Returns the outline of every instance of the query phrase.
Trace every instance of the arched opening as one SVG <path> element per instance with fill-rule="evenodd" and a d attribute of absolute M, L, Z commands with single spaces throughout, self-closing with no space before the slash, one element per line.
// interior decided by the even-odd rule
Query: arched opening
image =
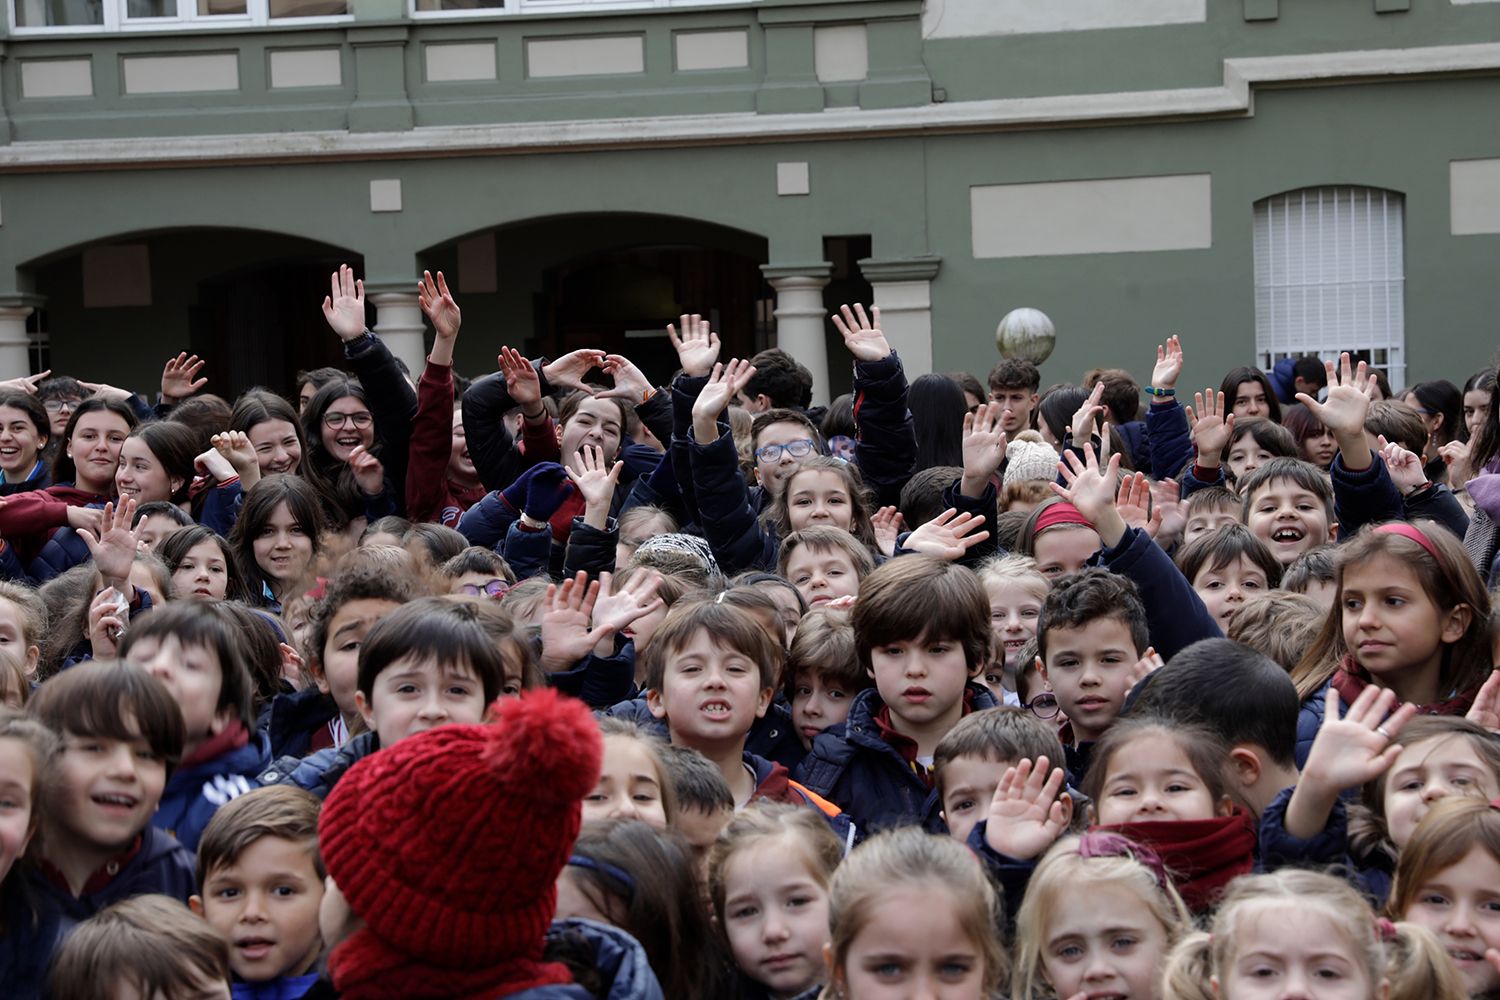
<path fill-rule="evenodd" d="M 321 317 L 320 302 L 328 290 L 328 275 L 343 261 L 361 268 L 362 256 L 334 246 L 294 236 L 239 229 L 187 229 L 121 236 L 74 248 L 31 263 L 36 288 L 46 303 L 30 321 L 37 344 L 35 359 L 58 372 L 111 382 L 154 399 L 162 365 L 168 356 L 185 349 L 206 358 L 207 390 L 231 398 L 255 384 L 290 393 L 297 369 L 341 364 L 340 344 Z"/>
<path fill-rule="evenodd" d="M 533 356 L 557 356 L 586 346 L 626 355 L 656 382 L 665 381 L 676 368 L 676 357 L 664 329 L 686 311 L 710 315 L 724 345 L 722 357 L 747 357 L 765 345 L 773 329 L 774 292 L 764 283 L 759 266 L 767 261 L 768 246 L 765 238 L 710 223 L 652 215 L 616 213 L 552 217 L 483 230 L 429 248 L 418 255 L 422 267 L 446 272 L 463 309 L 465 330 L 484 329 L 483 337 L 460 338 L 458 366 L 472 372 L 492 370 L 497 347 L 505 343 Z"/>

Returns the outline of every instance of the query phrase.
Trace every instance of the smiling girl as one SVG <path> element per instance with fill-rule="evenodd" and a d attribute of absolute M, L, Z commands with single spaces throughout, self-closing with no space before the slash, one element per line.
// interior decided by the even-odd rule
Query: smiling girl
<path fill-rule="evenodd" d="M 276 475 L 262 479 L 246 495 L 242 509 L 229 540 L 251 597 L 277 610 L 292 594 L 297 583 L 305 576 L 313 558 L 321 548 L 320 534 L 323 528 L 322 511 L 316 492 L 299 477 Z"/>
<path fill-rule="evenodd" d="M 0 392 L 0 495 L 8 495 L 43 488 L 51 483 L 50 472 L 42 455 L 50 437 L 50 420 L 44 407 L 33 397 L 24 392 L 11 390 Z"/>

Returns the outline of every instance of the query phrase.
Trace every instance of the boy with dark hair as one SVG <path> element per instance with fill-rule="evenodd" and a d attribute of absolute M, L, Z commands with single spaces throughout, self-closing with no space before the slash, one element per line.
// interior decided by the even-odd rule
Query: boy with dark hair
<path fill-rule="evenodd" d="M 63 932 L 113 902 L 148 893 L 163 893 L 185 903 L 193 891 L 193 853 L 152 823 L 169 776 L 181 758 L 184 739 L 183 713 L 161 681 L 128 664 L 95 660 L 71 668 L 41 685 L 27 706 L 29 713 L 56 733 L 63 743 L 42 793 L 42 814 L 35 863 L 27 868 L 27 881 L 42 899 L 42 909 L 59 913 Z"/>
<path fill-rule="evenodd" d="M 1336 570 L 1334 562 L 1335 546 L 1325 545 L 1310 550 L 1302 554 L 1288 567 L 1282 578 L 1282 588 L 1293 593 L 1304 595 L 1318 602 L 1325 610 L 1331 606 L 1336 590 Z"/>
<path fill-rule="evenodd" d="M 1242 521 L 1269 548 L 1281 565 L 1289 565 L 1300 555 L 1333 539 L 1339 531 L 1334 512 L 1334 491 L 1326 475 L 1311 463 L 1292 458 L 1275 458 L 1248 475 L 1240 484 Z"/>
<path fill-rule="evenodd" d="M 939 743 L 934 758 L 935 788 L 949 835 L 965 844 L 974 825 L 985 818 L 997 786 L 1008 768 L 1028 759 L 1034 763 L 1043 756 L 1052 762 L 1063 760 L 1064 750 L 1055 727 L 1024 708 L 999 707 L 973 713 L 960 721 Z M 1071 813 L 1072 799 L 1067 799 L 1066 809 Z"/>
<path fill-rule="evenodd" d="M 804 411 L 810 406 L 813 384 L 811 372 L 791 355 L 779 348 L 769 348 L 754 355 L 750 360 L 756 371 L 735 401 L 753 415 L 776 409 L 791 409 Z"/>
<path fill-rule="evenodd" d="M 80 925 L 58 951 L 50 980 L 50 995 L 71 1000 L 119 1000 L 123 997 L 169 1000 L 229 997 L 229 962 L 225 943 L 211 927 L 190 913 L 181 901 L 161 895 L 141 895 L 110 906 Z"/>
<path fill-rule="evenodd" d="M 1089 568 L 1058 581 L 1043 603 L 1037 626 L 1038 667 L 1070 723 L 1064 735 L 1069 773 L 1078 780 L 1086 770 L 1088 746 L 1099 739 L 1121 714 L 1137 665 L 1149 648 L 1146 611 L 1131 580 L 1099 568 Z"/>
<path fill-rule="evenodd" d="M 865 831 L 918 823 L 931 830 L 940 829 L 939 802 L 932 793 L 934 757 L 938 743 L 968 713 L 997 704 L 988 689 L 974 680 L 988 661 L 991 641 L 988 597 L 977 575 L 964 567 L 925 555 L 905 555 L 887 563 L 864 579 L 851 618 L 860 665 L 876 685 L 856 696 L 845 723 L 821 734 L 798 770 L 798 778 L 839 804 Z"/>
<path fill-rule="evenodd" d="M 1150 468 L 1150 450 L 1144 421 L 1140 419 L 1140 385 L 1128 371 L 1118 368 L 1095 368 L 1085 374 L 1082 388 L 1089 392 L 1101 381 L 1106 385 L 1100 402 L 1106 407 L 1110 421 L 1125 443 L 1134 468 L 1145 470 Z"/>
<path fill-rule="evenodd" d="M 1280 584 L 1282 567 L 1262 542 L 1243 525 L 1234 523 L 1223 526 L 1183 547 L 1177 554 L 1176 564 L 1222 629 L 1228 629 L 1231 616 L 1250 599 L 1265 593 Z"/>
<path fill-rule="evenodd" d="M 907 530 L 914 530 L 943 513 L 947 508 L 946 493 L 963 478 L 963 468 L 955 466 L 933 466 L 916 472 L 901 489 L 899 507 Z"/>
<path fill-rule="evenodd" d="M 1284 791 L 1295 785 L 1297 776 L 1294 754 L 1300 700 L 1286 670 L 1254 649 L 1226 639 L 1207 639 L 1194 644 L 1139 682 L 1128 698 L 1126 715 L 1166 718 L 1174 722 L 1205 725 L 1221 735 L 1231 746 L 1229 761 L 1233 792 L 1239 803 L 1259 815 Z"/>
<path fill-rule="evenodd" d="M 733 795 L 736 808 L 761 799 L 815 806 L 831 817 L 839 811 L 790 779 L 786 767 L 745 750 L 752 725 L 769 710 L 783 665 L 784 652 L 762 623 L 747 611 L 724 602 L 707 601 L 673 607 L 640 656 L 645 672 L 646 704 L 652 716 L 666 724 L 671 743 L 695 748 L 716 765 Z"/>
<path fill-rule="evenodd" d="M 1002 429 L 1009 435 L 1035 427 L 1035 408 L 1039 401 L 1040 373 L 1038 367 L 1028 360 L 1008 358 L 995 365 L 988 375 L 989 401 L 1000 403 L 1003 409 L 1009 412 L 1002 422 Z"/>
<path fill-rule="evenodd" d="M 815 737 L 830 727 L 842 723 L 847 719 L 854 697 L 872 683 L 861 667 L 852 625 L 846 612 L 815 608 L 802 617 L 789 651 L 783 692 L 791 708 L 793 725 L 805 749 L 811 749 Z"/>
<path fill-rule="evenodd" d="M 1190 543 L 1224 525 L 1241 523 L 1242 501 L 1224 486 L 1214 486 L 1195 491 L 1185 501 L 1186 522 L 1182 540 L 1184 544 Z"/>
<path fill-rule="evenodd" d="M 190 907 L 224 938 L 229 947 L 229 961 L 239 997 L 243 983 L 245 996 L 273 996 L 285 1000 L 305 995 L 317 981 L 316 963 L 323 947 L 317 919 L 327 876 L 318 853 L 317 826 L 321 802 L 308 792 L 289 786 L 255 789 L 218 811 L 203 834 L 197 859 L 198 895 L 191 897 Z"/>
<path fill-rule="evenodd" d="M 519 639 L 497 645 L 483 623 L 483 607 L 476 602 L 429 596 L 404 605 L 385 617 L 369 632 L 359 651 L 355 700 L 367 730 L 340 747 L 321 750 L 302 760 L 281 757 L 259 776 L 260 785 L 291 783 L 323 799 L 354 763 L 411 735 L 444 725 L 480 723 L 489 707 L 508 687 L 517 693 L 523 684 L 526 656 Z"/>
<path fill-rule="evenodd" d="M 700 877 L 705 877 L 709 850 L 724 827 L 734 816 L 734 797 L 718 768 L 700 752 L 690 747 L 667 743 L 658 750 L 676 796 L 677 808 L 672 825 L 691 848 Z"/>

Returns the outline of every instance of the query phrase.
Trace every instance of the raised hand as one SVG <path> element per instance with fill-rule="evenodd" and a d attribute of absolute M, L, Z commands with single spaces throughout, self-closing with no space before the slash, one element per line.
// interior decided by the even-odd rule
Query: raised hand
<path fill-rule="evenodd" d="M 614 592 L 612 573 L 603 573 L 600 577 L 597 596 L 593 607 L 591 637 L 602 643 L 641 618 L 654 612 L 663 605 L 663 599 L 656 594 L 662 578 L 659 572 L 653 571 L 635 572 L 618 592 Z"/>
<path fill-rule="evenodd" d="M 610 354 L 605 356 L 603 370 L 613 378 L 614 384 L 611 388 L 596 393 L 599 398 L 623 398 L 632 406 L 641 404 L 654 387 L 641 370 L 624 355 Z"/>
<path fill-rule="evenodd" d="M 50 377 L 52 373 L 50 369 L 34 375 L 0 381 L 0 390 L 24 392 L 29 395 L 35 395 L 38 390 L 38 383 Z"/>
<path fill-rule="evenodd" d="M 87 529 L 78 529 L 77 534 L 82 537 L 90 551 L 96 568 L 107 585 L 126 586 L 137 550 L 137 537 L 131 526 L 136 507 L 135 499 L 126 497 L 117 505 L 107 502 L 101 514 L 97 534 Z"/>
<path fill-rule="evenodd" d="M 528 419 L 537 420 L 542 416 L 540 381 L 532 364 L 516 350 L 508 346 L 501 348 L 501 352 L 497 359 L 501 373 L 505 379 L 509 395 Z"/>
<path fill-rule="evenodd" d="M 1438 453 L 1448 470 L 1448 480 L 1455 489 L 1459 489 L 1474 477 L 1471 460 L 1473 440 L 1465 443 L 1456 439 L 1441 446 Z"/>
<path fill-rule="evenodd" d="M 118 638 L 124 632 L 128 619 L 129 604 L 122 594 L 112 586 L 106 586 L 93 599 L 88 609 L 87 625 L 93 659 L 115 658 L 118 652 Z"/>
<path fill-rule="evenodd" d="M 237 474 L 231 462 L 217 449 L 212 447 L 195 457 L 194 468 L 198 474 L 206 477 L 210 477 L 221 483 L 227 482 L 235 478 Z"/>
<path fill-rule="evenodd" d="M 325 297 L 322 307 L 325 319 L 336 334 L 346 343 L 360 337 L 365 331 L 365 295 L 362 280 L 355 279 L 353 269 L 348 264 L 342 264 L 337 272 L 332 274 L 330 295 Z"/>
<path fill-rule="evenodd" d="M 105 383 L 88 382 L 80 380 L 79 385 L 90 393 L 104 399 L 108 399 L 123 402 L 129 400 L 132 394 L 129 390 L 124 389 Z"/>
<path fill-rule="evenodd" d="M 1360 786 L 1380 776 L 1395 762 L 1402 748 L 1391 740 L 1416 713 L 1417 706 L 1407 703 L 1392 711 L 1398 699 L 1394 691 L 1370 685 L 1360 693 L 1341 718 L 1339 695 L 1333 688 L 1328 689 L 1325 716 L 1309 753 L 1303 772 L 1303 780 L 1314 780 L 1339 791 Z"/>
<path fill-rule="evenodd" d="M 602 450 L 592 445 L 583 445 L 574 456 L 566 471 L 585 503 L 585 523 L 598 530 L 606 530 L 608 514 L 623 466 L 623 462 L 617 461 L 611 465 L 604 461 Z"/>
<path fill-rule="evenodd" d="M 1151 503 L 1151 489 L 1146 476 L 1142 472 L 1122 476 L 1116 496 L 1116 510 L 1127 525 L 1141 529 L 1154 538 L 1160 529 L 1162 513 L 1153 509 Z"/>
<path fill-rule="evenodd" d="M 240 486 L 247 491 L 261 481 L 261 462 L 255 455 L 255 446 L 243 430 L 226 430 L 222 433 L 216 433 L 211 440 L 214 452 L 222 456 L 240 478 Z"/>
<path fill-rule="evenodd" d="M 1132 688 L 1142 680 L 1165 665 L 1163 658 L 1156 651 L 1153 647 L 1149 646 L 1128 674 L 1128 688 Z"/>
<path fill-rule="evenodd" d="M 1227 447 L 1232 436 L 1235 418 L 1231 406 L 1227 405 L 1223 391 L 1216 392 L 1211 388 L 1202 393 L 1195 393 L 1193 405 L 1185 408 L 1197 456 L 1196 463 L 1205 468 L 1217 468 L 1221 463 L 1223 450 Z"/>
<path fill-rule="evenodd" d="M 1500 733 L 1500 668 L 1492 671 L 1479 690 L 1471 707 L 1465 716 L 1467 720 L 1483 727 L 1494 733 Z"/>
<path fill-rule="evenodd" d="M 1160 512 L 1159 526 L 1154 537 L 1161 543 L 1180 538 L 1185 528 L 1187 519 L 1186 504 L 1181 497 L 1181 487 L 1174 479 L 1168 479 L 1153 481 L 1150 486 L 1153 511 Z"/>
<path fill-rule="evenodd" d="M 1123 535 L 1126 525 L 1115 506 L 1120 458 L 1117 454 L 1111 457 L 1102 469 L 1091 444 L 1084 444 L 1082 459 L 1072 450 L 1064 452 L 1064 461 L 1059 463 L 1059 472 L 1066 485 L 1054 483 L 1050 486 L 1056 494 L 1069 502 L 1095 526 L 1106 546 L 1114 546 Z M 1107 532 L 1114 535 L 1112 539 L 1106 536 Z"/>
<path fill-rule="evenodd" d="M 451 294 L 443 272 L 438 271 L 435 281 L 431 272 L 424 270 L 422 279 L 417 282 L 420 307 L 433 325 L 436 333 L 435 350 L 439 341 L 448 341 L 450 363 L 452 342 L 457 337 L 461 324 L 461 312 Z"/>
<path fill-rule="evenodd" d="M 546 610 L 541 620 L 541 666 L 545 671 L 554 672 L 571 666 L 589 654 L 601 638 L 590 634 L 589 628 L 600 587 L 600 581 L 589 582 L 587 573 L 580 571 L 575 578 L 549 585 L 544 602 Z"/>
<path fill-rule="evenodd" d="M 880 309 L 872 306 L 868 317 L 862 304 L 856 304 L 852 310 L 848 304 L 841 306 L 839 312 L 832 315 L 832 322 L 843 338 L 845 345 L 857 361 L 877 361 L 889 356 L 892 352 L 880 326 Z"/>
<path fill-rule="evenodd" d="M 384 491 L 384 469 L 379 459 L 365 449 L 363 445 L 358 445 L 351 452 L 348 462 L 355 481 L 361 492 L 368 496 L 377 496 Z"/>
<path fill-rule="evenodd" d="M 894 555 L 896 543 L 904 526 L 904 517 L 895 506 L 887 506 L 879 509 L 871 518 L 877 544 L 884 555 L 890 557 Z"/>
<path fill-rule="evenodd" d="M 700 377 L 710 373 L 719 356 L 721 346 L 719 337 L 711 328 L 711 322 L 699 314 L 685 314 L 679 317 L 680 332 L 670 323 L 667 328 L 669 339 L 678 355 L 680 366 L 686 375 Z"/>
<path fill-rule="evenodd" d="M 1172 334 L 1164 344 L 1157 347 L 1157 358 L 1150 383 L 1154 388 L 1165 389 L 1174 388 L 1182 370 L 1184 359 L 1179 337 Z"/>
<path fill-rule="evenodd" d="M 1066 832 L 1069 810 L 1059 796 L 1066 776 L 1061 768 L 1049 768 L 1051 761 L 1044 755 L 1035 760 L 1023 759 L 1018 765 L 1008 768 L 997 786 L 986 816 L 985 841 L 993 851 L 1017 860 L 1029 860 L 1042 854 Z"/>
<path fill-rule="evenodd" d="M 1001 403 L 989 402 L 964 416 L 962 445 L 963 467 L 961 491 L 964 496 L 977 498 L 982 495 L 991 478 L 1004 462 L 1008 444 L 1007 434 L 1001 429 L 1005 411 Z"/>
<path fill-rule="evenodd" d="M 101 531 L 102 512 L 99 508 L 68 506 L 66 516 L 69 526 L 80 532 L 86 530 L 91 532 L 97 537 Z"/>
<path fill-rule="evenodd" d="M 956 509 L 950 508 L 935 518 L 923 524 L 908 535 L 904 545 L 905 550 L 936 556 L 947 561 L 955 561 L 963 557 L 969 549 L 989 537 L 988 529 L 983 529 L 984 520 L 981 515 L 970 513 L 960 514 Z"/>
<path fill-rule="evenodd" d="M 197 378 L 198 374 L 206 363 L 195 354 L 190 356 L 185 352 L 181 352 L 176 357 L 168 359 L 164 367 L 160 385 L 161 395 L 166 402 L 174 404 L 196 393 L 208 383 L 207 378 Z"/>
<path fill-rule="evenodd" d="M 1360 471 L 1372 465 L 1372 458 L 1364 437 L 1364 428 L 1375 380 L 1367 371 L 1367 364 L 1362 360 L 1351 370 L 1350 354 L 1343 352 L 1336 372 L 1333 361 L 1324 361 L 1328 381 L 1326 397 L 1322 403 L 1308 393 L 1298 393 L 1297 398 L 1335 435 L 1345 467 L 1352 471 Z"/>
<path fill-rule="evenodd" d="M 1414 453 L 1402 447 L 1399 443 L 1388 442 L 1383 435 L 1377 438 L 1380 446 L 1380 453 L 1392 481 L 1403 495 L 1428 483 L 1422 459 Z"/>
<path fill-rule="evenodd" d="M 705 444 L 717 438 L 716 422 L 719 415 L 744 389 L 757 370 L 747 360 L 731 359 L 728 365 L 715 363 L 708 381 L 694 402 L 692 412 L 694 435 L 700 444 Z"/>
<path fill-rule="evenodd" d="M 597 390 L 583 381 L 585 375 L 593 368 L 602 367 L 605 361 L 604 351 L 593 349 L 581 349 L 569 353 L 545 365 L 542 370 L 542 374 L 551 386 L 571 388 L 593 396 Z"/>
<path fill-rule="evenodd" d="M 1106 383 L 1100 380 L 1072 417 L 1070 428 L 1072 441 L 1075 445 L 1081 445 L 1090 441 L 1093 433 L 1097 427 L 1106 446 L 1109 439 L 1107 429 L 1098 426 L 1097 419 L 1106 410 L 1101 402 Z"/>

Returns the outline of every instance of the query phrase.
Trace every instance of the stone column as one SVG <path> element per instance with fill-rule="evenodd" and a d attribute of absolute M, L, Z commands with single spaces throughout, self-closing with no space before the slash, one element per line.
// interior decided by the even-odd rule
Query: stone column
<path fill-rule="evenodd" d="M 0 381 L 32 375 L 30 364 L 30 339 L 26 330 L 26 320 L 34 310 L 33 306 L 14 300 L 0 300 Z"/>
<path fill-rule="evenodd" d="M 374 290 L 366 283 L 368 299 L 377 308 L 376 321 L 371 331 L 383 341 L 393 354 L 408 365 L 414 382 L 419 379 L 425 366 L 425 328 L 417 294 L 413 291 Z M 414 285 L 402 284 L 403 289 Z"/>
<path fill-rule="evenodd" d="M 858 262 L 862 274 L 871 283 L 874 294 L 873 304 L 881 310 L 881 325 L 888 341 L 901 358 L 908 380 L 933 371 L 933 339 L 930 284 L 938 272 L 942 258 L 935 256 L 909 258 L 863 259 Z"/>
<path fill-rule="evenodd" d="M 824 305 L 822 291 L 829 281 L 833 266 L 825 262 L 796 265 L 763 265 L 761 269 L 771 287 L 777 292 L 777 304 L 774 313 L 777 323 L 777 346 L 786 351 L 811 372 L 813 379 L 812 405 L 825 405 L 830 402 L 825 323 L 828 314 Z"/>

